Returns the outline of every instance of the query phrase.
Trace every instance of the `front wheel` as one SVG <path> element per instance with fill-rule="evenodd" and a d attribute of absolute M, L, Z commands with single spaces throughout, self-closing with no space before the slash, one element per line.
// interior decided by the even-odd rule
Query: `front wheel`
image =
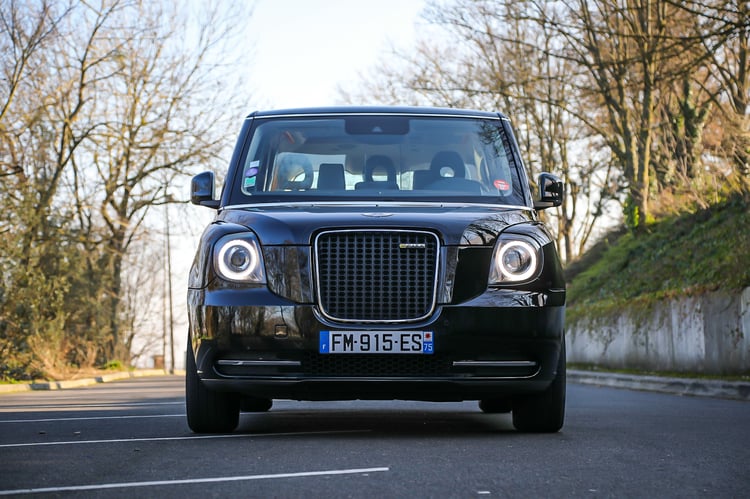
<path fill-rule="evenodd" d="M 566 356 L 564 338 L 563 339 L 557 367 L 557 373 L 555 379 L 544 392 L 520 396 L 513 400 L 512 415 L 513 425 L 517 430 L 525 432 L 554 433 L 562 428 L 564 422 L 566 391 Z"/>
<path fill-rule="evenodd" d="M 186 359 L 186 409 L 188 426 L 196 433 L 226 433 L 231 432 L 238 426 L 240 409 L 239 398 L 236 394 L 210 391 L 204 387 L 198 375 L 194 356 L 192 348 L 188 347 Z"/>

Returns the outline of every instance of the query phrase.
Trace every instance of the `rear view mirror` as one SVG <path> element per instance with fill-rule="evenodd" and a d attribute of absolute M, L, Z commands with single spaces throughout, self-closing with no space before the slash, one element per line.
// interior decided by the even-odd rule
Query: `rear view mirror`
<path fill-rule="evenodd" d="M 209 207 L 215 209 L 219 207 L 219 200 L 214 198 L 215 192 L 215 182 L 214 173 L 209 171 L 201 173 L 193 177 L 191 183 L 191 203 L 196 205 Z"/>
<path fill-rule="evenodd" d="M 533 204 L 536 209 L 543 209 L 560 206 L 562 203 L 564 195 L 564 183 L 557 177 L 549 173 L 541 173 L 538 178 L 538 182 L 540 199 Z"/>

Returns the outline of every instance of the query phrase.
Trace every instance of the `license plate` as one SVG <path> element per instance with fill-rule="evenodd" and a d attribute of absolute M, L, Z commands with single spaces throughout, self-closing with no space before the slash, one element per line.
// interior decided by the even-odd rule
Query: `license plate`
<path fill-rule="evenodd" d="M 429 331 L 320 331 L 319 342 L 319 353 L 324 354 L 429 354 L 434 353 L 433 333 Z"/>

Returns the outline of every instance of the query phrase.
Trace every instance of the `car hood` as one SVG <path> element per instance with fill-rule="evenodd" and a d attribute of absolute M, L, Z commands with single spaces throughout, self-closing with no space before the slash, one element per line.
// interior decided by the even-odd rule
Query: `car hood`
<path fill-rule="evenodd" d="M 441 235 L 443 245 L 492 245 L 500 232 L 513 225 L 535 221 L 534 212 L 526 207 L 498 207 L 487 205 L 410 205 L 382 203 L 368 206 L 341 204 L 293 204 L 282 206 L 275 205 L 271 206 L 258 205 L 225 209 L 219 212 L 216 222 L 240 225 L 254 232 L 264 246 L 281 245 L 310 245 L 315 233 L 331 228 L 337 230 L 352 228 L 360 229 L 373 228 L 424 229 L 433 231 Z"/>

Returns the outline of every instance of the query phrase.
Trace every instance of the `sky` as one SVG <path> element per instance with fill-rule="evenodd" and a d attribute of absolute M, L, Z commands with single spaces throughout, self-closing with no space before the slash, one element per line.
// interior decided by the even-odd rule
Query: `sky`
<path fill-rule="evenodd" d="M 252 102 L 260 108 L 272 109 L 340 104 L 338 86 L 351 89 L 368 69 L 375 65 L 380 55 L 387 52 L 391 46 L 408 47 L 415 37 L 415 24 L 420 21 L 419 15 L 425 4 L 425 0 L 257 0 L 246 36 L 253 49 L 250 59 L 249 76 L 254 93 Z"/>

